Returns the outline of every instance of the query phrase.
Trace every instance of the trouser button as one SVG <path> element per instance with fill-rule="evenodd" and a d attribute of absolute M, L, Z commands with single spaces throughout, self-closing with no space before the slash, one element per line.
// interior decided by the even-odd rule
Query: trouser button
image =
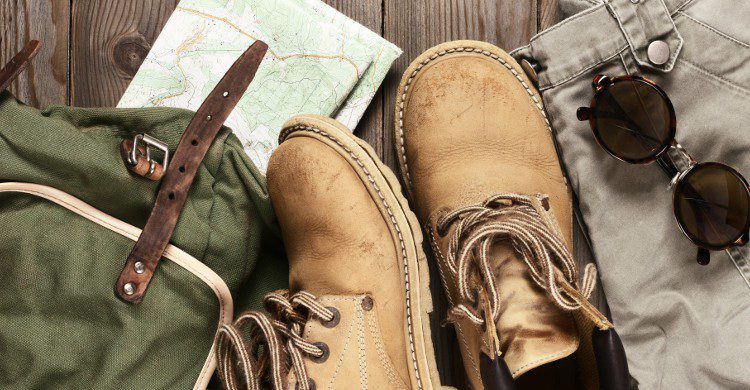
<path fill-rule="evenodd" d="M 655 65 L 662 65 L 666 64 L 669 60 L 670 56 L 670 50 L 669 45 L 665 42 L 661 40 L 657 40 L 650 43 L 647 50 L 648 58 L 651 63 Z"/>

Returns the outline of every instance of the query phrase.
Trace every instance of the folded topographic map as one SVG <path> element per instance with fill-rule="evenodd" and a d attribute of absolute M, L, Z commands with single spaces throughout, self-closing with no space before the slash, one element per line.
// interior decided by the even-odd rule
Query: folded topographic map
<path fill-rule="evenodd" d="M 242 142 L 247 153 L 261 171 L 265 172 L 270 155 L 277 146 L 279 131 L 286 120 L 297 114 L 317 114 L 334 117 L 352 129 L 356 126 L 396 58 L 401 54 L 401 50 L 378 35 L 318 0 L 182 0 L 166 24 L 117 107 L 145 107 L 164 106 L 196 110 L 237 58 L 256 40 L 263 40 L 271 47 L 250 88 L 226 122 Z"/>

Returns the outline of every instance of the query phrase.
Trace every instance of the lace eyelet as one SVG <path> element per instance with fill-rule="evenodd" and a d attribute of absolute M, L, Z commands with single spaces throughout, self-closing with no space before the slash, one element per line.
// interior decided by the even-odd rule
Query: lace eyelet
<path fill-rule="evenodd" d="M 447 234 L 447 225 L 446 227 L 444 219 L 448 212 L 448 211 L 444 209 L 439 211 L 437 216 L 434 222 L 435 230 L 439 237 L 444 238 Z"/>
<path fill-rule="evenodd" d="M 538 198 L 542 206 L 546 211 L 550 211 L 550 205 L 549 198 L 550 197 L 539 194 L 537 194 L 537 198 Z"/>
<path fill-rule="evenodd" d="M 330 350 L 327 344 L 322 342 L 321 342 L 314 343 L 315 346 L 322 350 L 323 354 L 319 357 L 314 357 L 314 356 L 310 358 L 312 362 L 319 363 L 317 364 L 323 363 L 329 358 L 330 354 Z"/>
<path fill-rule="evenodd" d="M 327 321 L 321 320 L 321 323 L 324 327 L 329 328 L 333 328 L 337 326 L 340 322 L 341 316 L 340 312 L 335 308 L 333 307 L 326 307 L 326 309 L 330 310 L 333 314 L 333 318 L 329 321 Z"/>
<path fill-rule="evenodd" d="M 308 381 L 309 387 L 310 390 L 316 390 L 316 384 L 314 380 L 310 378 Z M 298 382 L 296 383 L 295 384 L 295 389 L 298 390 L 300 389 L 300 386 Z"/>
<path fill-rule="evenodd" d="M 374 306 L 374 302 L 372 298 L 368 295 L 363 298 L 361 303 L 363 310 L 368 311 L 372 310 Z"/>
<path fill-rule="evenodd" d="M 437 228 L 436 226 L 436 232 L 438 235 L 438 236 L 442 238 L 446 236 L 446 233 L 444 229 L 442 229 L 442 226 L 438 226 Z"/>

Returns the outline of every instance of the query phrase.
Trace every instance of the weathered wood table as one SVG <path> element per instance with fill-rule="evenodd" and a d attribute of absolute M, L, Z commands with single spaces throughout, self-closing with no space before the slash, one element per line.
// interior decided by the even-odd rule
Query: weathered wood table
<path fill-rule="evenodd" d="M 0 0 L 0 62 L 5 64 L 28 40 L 37 39 L 43 42 L 43 49 L 27 72 L 16 81 L 10 90 L 23 101 L 35 107 L 58 104 L 86 107 L 110 107 L 115 106 L 179 0 Z M 396 90 L 401 75 L 413 58 L 434 44 L 457 39 L 473 39 L 491 42 L 508 51 L 524 44 L 535 34 L 557 22 L 557 0 L 324 0 L 329 4 L 404 49 L 404 55 L 396 62 L 356 132 L 358 136 L 368 141 L 391 168 L 397 169 L 391 134 Z M 432 282 L 436 296 L 435 335 L 439 363 L 444 382 L 462 387 L 462 376 L 455 337 L 451 328 L 441 326 L 445 318 L 446 304 L 438 282 Z M 579 262 L 586 263 L 591 257 L 585 242 L 578 233 L 575 245 Z M 600 292 L 594 299 L 596 304 L 605 305 Z M 433 281 L 440 280 L 434 271 Z"/>

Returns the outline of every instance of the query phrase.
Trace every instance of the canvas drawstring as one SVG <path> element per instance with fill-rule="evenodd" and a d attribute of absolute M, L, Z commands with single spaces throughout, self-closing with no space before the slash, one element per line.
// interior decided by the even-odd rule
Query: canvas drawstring
<path fill-rule="evenodd" d="M 596 268 L 592 263 L 586 266 L 583 280 L 579 289 L 577 270 L 573 259 L 549 210 L 548 199 L 540 195 L 534 197 L 510 194 L 503 194 L 490 197 L 480 205 L 463 207 L 439 218 L 437 222 L 438 233 L 444 236 L 450 227 L 455 224 L 455 228 L 449 240 L 447 254 L 447 267 L 458 284 L 460 302 L 451 309 L 448 319 L 466 318 L 476 325 L 484 325 L 486 316 L 496 323 L 500 316 L 499 287 L 493 271 L 496 266 L 490 254 L 494 244 L 501 240 L 508 240 L 527 265 L 533 281 L 548 293 L 554 303 L 564 310 L 571 311 L 580 309 L 595 287 L 596 279 Z M 487 304 L 479 301 L 487 299 Z M 490 317 L 486 311 L 491 311 Z"/>
<path fill-rule="evenodd" d="M 297 382 L 297 388 L 301 390 L 311 390 L 310 381 L 302 356 L 320 357 L 326 352 L 318 346 L 303 339 L 302 335 L 307 318 L 306 313 L 325 322 L 334 320 L 335 313 L 318 302 L 315 296 L 306 292 L 300 292 L 290 296 L 288 291 L 278 291 L 265 296 L 264 301 L 268 314 L 256 311 L 250 311 L 241 315 L 234 323 L 222 326 L 218 331 L 217 340 L 218 369 L 224 388 L 228 390 L 236 390 L 240 388 L 237 376 L 238 370 L 248 389 L 261 390 L 261 380 L 267 380 L 277 390 L 285 389 L 289 369 L 293 369 Z"/>

